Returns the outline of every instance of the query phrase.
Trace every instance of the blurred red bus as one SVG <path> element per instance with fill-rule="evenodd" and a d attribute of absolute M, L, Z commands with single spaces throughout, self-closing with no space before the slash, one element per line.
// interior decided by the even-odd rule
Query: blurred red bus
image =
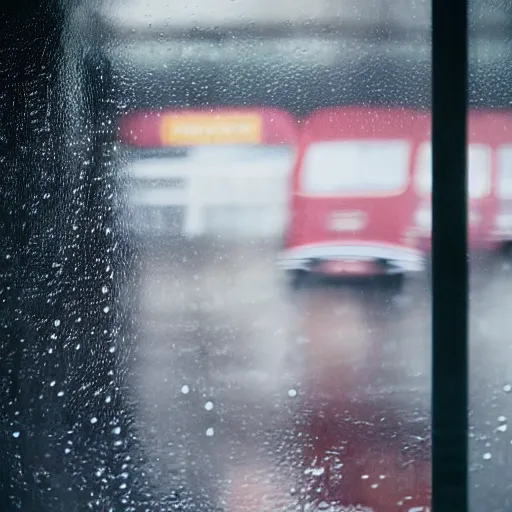
<path fill-rule="evenodd" d="M 300 138 L 298 154 L 291 185 L 290 218 L 286 233 L 284 250 L 280 258 L 280 265 L 291 273 L 295 283 L 309 273 L 331 276 L 344 275 L 387 276 L 389 282 L 401 287 L 405 273 L 423 270 L 423 256 L 408 233 L 416 206 L 417 197 L 412 186 L 412 174 L 414 158 L 419 142 L 425 139 L 428 127 L 423 115 L 404 109 L 334 108 L 317 111 L 306 120 Z"/>
<path fill-rule="evenodd" d="M 167 109 L 160 111 L 138 111 L 124 116 L 120 121 L 120 140 L 129 151 L 129 170 L 127 174 L 130 204 L 134 215 L 133 225 L 145 234 L 164 234 L 190 237 L 207 235 L 229 237 L 245 236 L 282 236 L 286 215 L 287 187 L 295 153 L 298 132 L 296 120 L 286 112 L 278 109 L 259 107 L 255 108 L 217 107 L 210 109 Z"/>
<path fill-rule="evenodd" d="M 498 249 L 507 239 L 507 231 L 512 232 L 512 223 L 507 227 L 507 194 L 512 197 L 508 191 L 506 163 L 508 152 L 506 144 L 511 142 L 510 122 L 505 114 L 497 112 L 474 111 L 469 113 L 468 121 L 468 243 L 471 251 L 479 251 L 490 252 Z M 415 187 L 420 203 L 414 217 L 414 224 L 419 247 L 429 255 L 431 250 L 431 197 L 432 177 L 431 172 L 432 160 L 430 136 L 422 144 L 418 154 L 415 172 Z"/>

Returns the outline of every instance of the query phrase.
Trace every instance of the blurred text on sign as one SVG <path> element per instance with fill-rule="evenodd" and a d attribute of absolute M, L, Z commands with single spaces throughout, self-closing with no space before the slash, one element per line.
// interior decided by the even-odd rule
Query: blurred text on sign
<path fill-rule="evenodd" d="M 210 116 L 205 114 L 193 114 L 179 115 L 174 114 L 163 118 L 160 132 L 162 143 L 172 146 L 188 146 L 222 144 L 260 144 L 262 140 L 262 121 L 260 116 L 248 114 L 230 114 Z"/>

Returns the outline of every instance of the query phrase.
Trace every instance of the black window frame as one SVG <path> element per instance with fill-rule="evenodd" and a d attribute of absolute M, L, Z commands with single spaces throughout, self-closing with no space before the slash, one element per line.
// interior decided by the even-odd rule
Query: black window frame
<path fill-rule="evenodd" d="M 468 92 L 468 0 L 432 0 L 432 141 L 433 163 L 432 222 L 432 509 L 436 512 L 467 511 L 469 482 L 468 465 L 468 269 L 466 159 Z"/>

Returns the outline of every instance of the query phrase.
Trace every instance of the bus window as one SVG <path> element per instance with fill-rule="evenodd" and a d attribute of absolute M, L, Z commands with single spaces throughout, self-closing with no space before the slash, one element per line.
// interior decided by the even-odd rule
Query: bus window
<path fill-rule="evenodd" d="M 470 144 L 468 151 L 468 189 L 469 197 L 473 199 L 482 199 L 490 194 L 491 186 L 491 148 L 485 144 Z M 424 196 L 429 194 L 432 186 L 431 169 L 432 164 L 430 143 L 426 143 L 419 149 L 417 170 L 416 177 L 416 189 L 419 194 Z"/>
<path fill-rule="evenodd" d="M 371 192 L 397 193 L 404 189 L 408 180 L 410 152 L 410 144 L 404 140 L 356 140 L 352 141 L 318 142 L 310 146 L 304 158 L 302 176 L 302 192 L 313 195 L 334 194 L 364 194 Z"/>
<path fill-rule="evenodd" d="M 503 145 L 498 151 L 498 159 L 497 194 L 502 199 L 512 199 L 512 146 L 508 145 Z"/>

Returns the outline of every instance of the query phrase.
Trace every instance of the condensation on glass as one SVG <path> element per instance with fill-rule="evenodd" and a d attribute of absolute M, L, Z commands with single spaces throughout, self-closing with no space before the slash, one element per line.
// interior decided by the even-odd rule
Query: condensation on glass
<path fill-rule="evenodd" d="M 99 315 L 112 315 L 111 336 L 118 343 L 105 349 L 124 375 L 131 421 L 108 425 L 110 447 L 121 461 L 116 492 L 126 506 L 163 507 L 221 509 L 227 512 L 285 510 L 430 512 L 430 300 L 427 271 L 431 248 L 430 39 L 430 2 L 417 0 L 217 1 L 126 0 L 89 4 L 85 2 L 70 16 L 66 36 L 71 42 L 62 68 L 69 111 L 66 156 L 87 155 L 69 171 L 78 183 L 95 161 L 103 166 L 84 204 L 102 201 L 86 228 L 75 222 L 69 228 L 77 239 L 108 214 L 116 218 L 101 231 L 108 241 L 104 254 L 134 254 L 107 264 L 99 256 L 88 268 L 103 265 L 97 293 L 108 297 L 115 286 L 118 300 L 97 310 Z M 473 425 L 471 451 L 476 504 L 486 504 L 490 482 L 499 473 L 510 443 L 507 431 L 509 380 L 506 307 L 510 286 L 509 262 L 500 260 L 496 250 L 512 242 L 512 142 L 508 110 L 496 113 L 489 108 L 507 93 L 501 74 L 503 44 L 495 36 L 508 10 L 502 5 L 476 6 L 472 11 L 475 38 L 471 44 L 472 111 L 476 109 L 468 152 L 471 251 L 480 255 L 472 269 Z M 113 402 L 91 373 L 83 371 L 84 386 L 109 406 Z M 106 478 L 104 465 L 94 462 L 95 478 Z M 92 413 L 83 419 L 92 430 L 100 420 Z M 110 503 L 106 496 L 93 497 L 91 507 Z M 73 354 L 85 348 L 85 340 L 76 341 Z"/>

